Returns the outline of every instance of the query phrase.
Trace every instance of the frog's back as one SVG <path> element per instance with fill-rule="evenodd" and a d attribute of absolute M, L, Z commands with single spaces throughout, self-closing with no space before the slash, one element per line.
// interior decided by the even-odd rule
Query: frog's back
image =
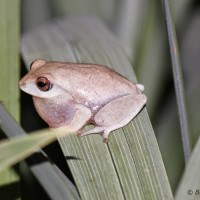
<path fill-rule="evenodd" d="M 99 100 L 107 101 L 109 99 L 117 98 L 117 97 L 132 93 L 137 93 L 137 90 L 135 86 L 132 82 L 128 80 L 124 77 L 113 70 L 105 66 L 100 65 L 88 64 L 83 64 L 67 63 L 65 66 L 67 76 L 68 81 L 72 84 L 71 87 L 75 93 L 81 97 L 85 97 L 90 98 L 93 103 L 95 103 L 99 102 Z"/>

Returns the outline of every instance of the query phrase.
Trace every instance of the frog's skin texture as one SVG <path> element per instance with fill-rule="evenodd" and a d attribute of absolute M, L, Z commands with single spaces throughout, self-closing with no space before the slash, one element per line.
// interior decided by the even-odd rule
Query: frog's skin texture
<path fill-rule="evenodd" d="M 33 96 L 34 105 L 41 118 L 52 128 L 58 128 L 66 131 L 67 132 L 75 132 L 78 136 L 83 136 L 94 133 L 99 133 L 103 136 L 104 142 L 108 142 L 108 136 L 110 132 L 126 125 L 136 116 L 145 105 L 147 100 L 146 96 L 142 93 L 144 90 L 144 86 L 140 84 L 136 84 L 131 82 L 121 75 L 109 68 L 105 66 L 93 64 L 85 64 L 58 62 L 48 62 L 44 60 L 37 60 L 32 63 L 30 71 L 23 77 L 19 83 L 19 87 L 25 92 Z M 84 126 L 91 123 L 94 125 L 94 128 L 88 131 L 83 131 Z"/>

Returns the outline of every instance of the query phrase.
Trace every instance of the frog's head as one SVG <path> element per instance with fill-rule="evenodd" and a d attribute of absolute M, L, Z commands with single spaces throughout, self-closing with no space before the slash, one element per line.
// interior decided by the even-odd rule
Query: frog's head
<path fill-rule="evenodd" d="M 38 59 L 31 63 L 30 70 L 20 81 L 19 84 L 20 89 L 29 94 L 36 97 L 45 98 L 50 98 L 54 97 L 59 96 L 63 93 L 64 88 L 56 81 L 56 77 L 54 75 L 54 71 L 55 66 L 52 66 L 52 61 L 50 66 L 49 64 L 48 66 L 48 62 L 45 60 Z"/>

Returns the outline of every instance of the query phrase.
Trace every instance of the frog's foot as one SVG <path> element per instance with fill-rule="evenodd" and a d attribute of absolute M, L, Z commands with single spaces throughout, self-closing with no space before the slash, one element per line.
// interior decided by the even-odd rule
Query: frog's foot
<path fill-rule="evenodd" d="M 104 131 L 104 127 L 95 126 L 95 127 L 87 131 L 83 131 L 83 129 L 78 131 L 77 134 L 78 137 L 80 137 L 92 134 L 99 133 L 103 132 Z"/>
<path fill-rule="evenodd" d="M 108 126 L 110 127 L 105 127 L 95 126 L 93 129 L 86 131 L 79 130 L 77 133 L 77 137 L 80 137 L 92 134 L 98 134 L 102 135 L 103 139 L 104 144 L 105 143 L 108 143 L 109 139 L 108 138 L 110 132 L 114 130 L 122 127 L 121 124 L 117 124 L 119 125 Z"/>
<path fill-rule="evenodd" d="M 98 133 L 102 135 L 103 137 L 103 141 L 104 143 L 108 143 L 108 136 L 110 132 L 108 131 L 107 127 L 102 127 L 96 126 L 92 129 L 87 131 L 84 131 L 84 132 L 80 130 L 79 132 L 78 130 L 77 136 L 79 137 L 86 136 L 86 135 Z"/>
<path fill-rule="evenodd" d="M 108 136 L 111 131 L 117 129 L 114 127 L 103 127 L 95 126 L 93 129 L 83 132 L 77 134 L 78 137 L 87 136 L 85 135 L 94 134 L 98 134 L 102 135 L 103 139 L 104 144 L 105 143 L 108 143 L 109 139 L 108 140 Z"/>

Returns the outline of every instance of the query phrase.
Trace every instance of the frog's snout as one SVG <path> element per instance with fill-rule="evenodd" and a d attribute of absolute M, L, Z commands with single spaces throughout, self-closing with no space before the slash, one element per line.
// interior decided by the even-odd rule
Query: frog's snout
<path fill-rule="evenodd" d="M 19 83 L 20 90 L 21 89 L 25 87 L 26 87 L 26 82 L 21 80 Z"/>

